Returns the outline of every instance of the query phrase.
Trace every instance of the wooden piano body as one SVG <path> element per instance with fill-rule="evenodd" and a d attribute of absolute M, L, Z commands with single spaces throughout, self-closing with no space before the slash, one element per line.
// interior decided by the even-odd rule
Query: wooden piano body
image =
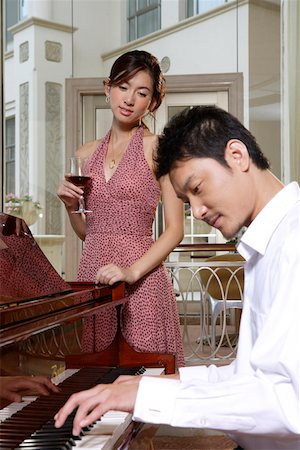
<path fill-rule="evenodd" d="M 64 327 L 81 321 L 84 316 L 92 314 L 113 303 L 119 309 L 126 300 L 124 283 L 119 283 L 113 287 L 105 286 L 95 286 L 90 283 L 66 282 L 59 276 L 41 251 L 23 220 L 0 213 L 0 327 L 1 374 L 15 375 L 2 365 L 3 355 L 11 349 L 16 349 L 23 343 Z M 179 430 L 174 428 L 137 424 L 128 418 L 123 424 L 122 433 L 115 433 L 114 438 L 104 445 L 96 448 L 111 449 L 131 448 L 142 449 L 172 448 L 164 445 L 165 439 L 171 439 L 172 445 L 177 441 L 176 448 L 207 448 L 207 439 L 219 439 L 222 444 L 209 447 L 232 450 L 232 442 L 222 435 L 211 436 L 202 430 Z M 174 355 L 138 352 L 131 348 L 122 336 L 120 327 L 113 342 L 105 351 L 88 354 L 80 353 L 63 355 L 66 372 L 71 368 L 80 368 L 84 371 L 90 366 L 92 370 L 111 370 L 143 366 L 148 368 L 162 367 L 166 373 L 175 373 L 175 360 Z M 1 445 L 7 437 L 4 425 L 0 425 L 0 448 L 8 448 Z M 51 409 L 41 399 L 43 405 L 40 409 L 49 410 L 52 418 Z M 18 421 L 13 427 L 17 433 L 20 426 Z M 192 444 L 196 437 L 198 442 L 197 447 Z M 26 412 L 30 405 L 23 410 L 27 421 Z M 77 378 L 84 378 L 83 371 Z M 31 448 L 39 449 L 39 443 Z M 136 440 L 137 444 L 130 443 Z"/>

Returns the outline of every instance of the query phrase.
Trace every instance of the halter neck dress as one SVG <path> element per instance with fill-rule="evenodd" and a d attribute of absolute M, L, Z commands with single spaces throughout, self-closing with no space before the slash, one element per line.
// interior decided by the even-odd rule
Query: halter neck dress
<path fill-rule="evenodd" d="M 127 268 L 143 255 L 153 245 L 153 224 L 155 213 L 160 197 L 160 190 L 155 180 L 144 155 L 143 142 L 144 129 L 140 126 L 132 137 L 124 155 L 112 177 L 106 182 L 104 171 L 104 164 L 111 132 L 109 131 L 97 148 L 90 161 L 90 171 L 92 175 L 92 185 L 86 195 L 86 207 L 93 212 L 86 215 L 86 237 L 77 278 L 82 281 L 94 281 L 98 268 L 109 263 L 113 263 Z M 133 285 L 126 285 L 126 294 L 130 299 L 121 309 L 121 328 L 123 336 L 136 351 L 175 353 L 177 366 L 184 366 L 182 342 L 176 299 L 170 278 L 164 265 L 161 264 Z M 113 341 L 117 328 L 116 309 L 109 306 L 106 310 L 85 319 L 83 324 L 82 349 L 86 352 L 102 351 Z"/>

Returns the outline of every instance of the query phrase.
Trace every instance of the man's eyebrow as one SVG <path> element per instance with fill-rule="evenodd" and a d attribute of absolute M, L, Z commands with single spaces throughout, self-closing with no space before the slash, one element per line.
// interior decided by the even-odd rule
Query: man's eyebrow
<path fill-rule="evenodd" d="M 189 189 L 189 186 L 193 177 L 193 175 L 189 175 L 183 186 L 183 187 L 182 191 L 185 192 Z"/>
<path fill-rule="evenodd" d="M 182 189 L 181 189 L 179 193 L 175 188 L 176 195 L 177 197 L 178 198 L 184 202 L 189 202 L 188 198 L 187 197 L 184 193 L 185 192 L 188 190 L 191 180 L 193 177 L 193 175 L 189 175 L 184 184 Z"/>
<path fill-rule="evenodd" d="M 182 194 L 178 193 L 177 194 L 177 198 L 181 200 L 185 203 L 189 201 L 188 200 L 186 196 Z"/>

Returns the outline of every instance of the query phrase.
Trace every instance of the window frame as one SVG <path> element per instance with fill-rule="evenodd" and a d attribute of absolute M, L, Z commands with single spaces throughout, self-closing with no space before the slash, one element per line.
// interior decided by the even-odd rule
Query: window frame
<path fill-rule="evenodd" d="M 202 9 L 200 7 L 200 2 L 203 0 L 186 0 L 185 3 L 185 18 L 189 18 L 198 15 L 204 14 L 213 10 L 220 7 L 224 6 L 232 1 L 233 0 L 210 0 L 208 1 L 213 1 L 220 4 L 216 4 L 212 6 L 207 6 L 206 8 Z M 192 13 L 190 13 L 191 8 L 192 9 Z M 207 1 L 209 0 L 204 0 Z"/>
<path fill-rule="evenodd" d="M 14 26 L 19 22 L 24 19 L 28 16 L 28 0 L 5 0 L 4 13 L 4 27 L 3 36 L 5 43 L 5 50 L 8 51 L 10 50 L 13 44 L 13 35 L 8 31 L 10 27 Z M 10 12 L 13 17 L 10 21 L 11 23 L 7 24 L 8 12 Z M 8 7 L 9 4 L 9 9 Z"/>
<path fill-rule="evenodd" d="M 141 0 L 132 0 L 135 4 L 134 12 L 130 13 L 131 6 L 130 5 L 130 0 L 127 0 L 127 42 L 133 41 L 158 30 L 161 29 L 161 0 L 143 0 L 147 2 L 147 6 L 139 8 L 139 4 Z M 157 11 L 158 15 L 158 25 L 157 29 L 153 29 L 151 32 L 147 32 L 144 34 L 138 35 L 138 21 L 142 16 L 155 11 Z M 131 21 L 133 24 L 133 31 L 131 25 Z"/>
<path fill-rule="evenodd" d="M 4 163 L 5 185 L 5 195 L 11 193 L 15 193 L 16 184 L 15 175 L 15 165 L 16 161 L 15 148 L 16 143 L 15 140 L 15 116 L 10 116 L 5 119 L 5 142 Z M 13 123 L 12 128 L 12 132 L 10 132 L 9 123 Z M 13 182 L 10 178 L 10 176 L 13 176 Z M 10 142 L 9 136 L 13 138 Z"/>

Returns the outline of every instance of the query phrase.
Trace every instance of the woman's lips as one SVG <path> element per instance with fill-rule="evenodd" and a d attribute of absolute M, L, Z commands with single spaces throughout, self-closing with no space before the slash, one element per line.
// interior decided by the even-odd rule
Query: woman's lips
<path fill-rule="evenodd" d="M 126 115 L 124 116 L 128 116 L 131 115 L 133 111 L 129 110 L 125 108 L 120 107 L 120 110 L 121 114 Z"/>

